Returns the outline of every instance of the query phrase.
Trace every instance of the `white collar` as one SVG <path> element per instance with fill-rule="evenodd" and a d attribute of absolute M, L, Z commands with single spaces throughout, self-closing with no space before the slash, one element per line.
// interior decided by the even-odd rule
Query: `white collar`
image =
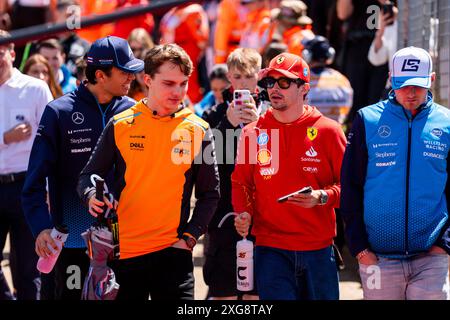
<path fill-rule="evenodd" d="M 13 68 L 13 70 L 11 76 L 3 85 L 6 85 L 12 88 L 21 87 L 23 86 L 23 82 L 21 81 L 23 78 L 24 74 L 20 72 L 17 68 Z"/>

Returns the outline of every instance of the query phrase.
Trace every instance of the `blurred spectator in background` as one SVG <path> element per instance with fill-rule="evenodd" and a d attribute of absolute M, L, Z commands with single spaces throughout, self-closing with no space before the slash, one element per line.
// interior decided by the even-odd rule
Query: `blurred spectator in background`
<path fill-rule="evenodd" d="M 281 2 L 280 7 L 277 9 L 272 10 L 272 15 L 275 20 L 271 28 L 269 37 L 270 41 L 279 41 L 285 43 L 287 46 L 287 52 L 295 54 L 300 56 L 303 49 L 303 41 L 314 37 L 312 30 L 312 20 L 306 14 L 307 6 L 302 1 L 294 0 L 286 0 Z"/>
<path fill-rule="evenodd" d="M 57 0 L 16 0 L 12 2 L 11 13 L 11 29 L 13 30 L 20 29 L 43 24 L 54 21 Z M 14 66 L 18 68 L 20 67 L 25 50 L 25 45 L 20 44 L 15 46 L 16 58 L 14 64 Z"/>
<path fill-rule="evenodd" d="M 391 58 L 397 50 L 397 39 L 398 25 L 397 20 L 398 10 L 391 1 L 379 0 L 384 9 L 380 13 L 379 22 L 380 24 L 375 37 L 370 47 L 368 55 L 368 59 L 372 65 L 379 66 L 389 63 L 390 70 L 392 71 Z M 385 89 L 382 94 L 381 99 L 383 100 L 387 99 L 391 86 L 390 79 L 388 79 Z"/>
<path fill-rule="evenodd" d="M 54 15 L 56 10 L 57 0 L 14 0 L 12 6 L 12 29 L 19 29 L 54 21 Z"/>
<path fill-rule="evenodd" d="M 62 89 L 63 93 L 67 93 L 72 91 L 76 89 L 76 78 L 72 76 L 70 71 L 64 63 L 65 59 L 65 54 L 61 45 L 56 39 L 49 39 L 38 43 L 37 49 L 38 53 L 44 56 L 48 61 L 52 69 L 55 76 L 55 80 L 59 83 Z"/>
<path fill-rule="evenodd" d="M 176 43 L 184 49 L 192 60 L 194 68 L 191 76 L 189 80 L 189 86 L 187 95 L 192 103 L 198 103 L 202 98 L 202 91 L 199 80 L 199 64 L 205 53 L 206 47 L 208 43 L 209 31 L 208 19 L 206 13 L 200 4 L 185 4 L 173 8 L 163 16 L 160 23 L 161 39 L 161 44 L 165 44 Z"/>
<path fill-rule="evenodd" d="M 10 13 L 11 7 L 9 1 L 10 0 L 0 0 L 0 29 L 3 30 L 10 30 L 11 26 L 11 18 Z"/>
<path fill-rule="evenodd" d="M 222 94 L 223 91 L 229 88 L 230 84 L 227 74 L 228 70 L 226 64 L 219 64 L 214 66 L 209 76 L 211 91 L 208 92 L 200 102 L 194 105 L 194 110 L 197 115 L 201 117 L 204 111 L 209 109 L 213 106 L 224 102 Z"/>
<path fill-rule="evenodd" d="M 225 63 L 229 54 L 237 48 L 239 47 L 243 26 L 247 13 L 247 9 L 240 4 L 240 0 L 222 0 L 218 8 L 216 27 L 214 39 L 214 47 L 215 63 L 218 64 Z"/>
<path fill-rule="evenodd" d="M 130 46 L 132 50 L 134 55 L 142 59 L 146 57 L 142 56 L 144 51 L 148 50 L 154 47 L 154 43 L 149 33 L 143 28 L 134 28 L 130 33 L 127 39 Z"/>
<path fill-rule="evenodd" d="M 135 79 L 131 82 L 130 89 L 127 95 L 133 99 L 137 101 L 139 101 L 147 96 L 148 89 L 145 84 L 144 79 L 144 71 L 137 73 Z"/>
<path fill-rule="evenodd" d="M 123 38 L 127 38 L 133 30 L 137 28 L 141 28 L 145 30 L 151 34 L 153 30 L 155 24 L 152 13 L 147 13 L 140 15 L 131 17 L 124 19 L 118 20 L 115 24 L 113 35 Z M 145 0 L 117 0 L 117 5 L 116 10 L 120 10 L 140 5 L 146 5 L 151 1 Z"/>
<path fill-rule="evenodd" d="M 25 74 L 45 81 L 48 85 L 54 99 L 55 99 L 63 95 L 62 90 L 60 86 L 55 80 L 54 76 L 53 71 L 45 57 L 39 54 L 35 54 L 30 56 L 27 61 L 24 67 L 23 72 Z"/>
<path fill-rule="evenodd" d="M 343 58 L 342 72 L 347 76 L 354 91 L 353 105 L 346 121 L 347 126 L 347 130 L 349 130 L 354 117 L 357 111 L 362 107 L 373 104 L 380 100 L 381 94 L 384 89 L 388 76 L 388 64 L 386 63 L 380 66 L 373 66 L 368 59 L 368 53 L 372 42 L 375 37 L 376 29 L 368 25 L 368 22 L 371 17 L 372 12 L 367 13 L 367 8 L 372 5 L 379 5 L 379 0 L 337 0 L 337 16 L 346 23 L 346 27 L 345 42 L 341 51 Z"/>
<path fill-rule="evenodd" d="M 84 39 L 81 38 L 77 33 L 72 30 L 58 34 L 58 38 L 63 48 L 65 56 L 65 63 L 67 67 L 72 74 L 76 74 L 76 63 L 77 59 L 84 56 L 90 47 L 90 43 Z M 70 6 L 77 5 L 78 2 L 75 0 L 59 0 L 57 6 L 55 17 L 55 23 L 65 23 L 70 16 L 71 12 L 72 11 L 68 10 Z"/>
<path fill-rule="evenodd" d="M 221 1 L 219 0 L 211 0 L 209 1 L 204 1 L 203 6 L 208 18 L 209 28 L 209 38 L 208 45 L 205 52 L 205 68 L 206 68 L 205 72 L 208 76 L 215 64 L 214 49 L 214 44 L 215 40 L 214 37 L 215 34 L 218 15 L 219 5 Z M 204 82 L 204 78 L 200 80 Z M 210 89 L 208 87 L 208 92 Z"/>
<path fill-rule="evenodd" d="M 118 0 L 110 0 L 106 1 L 96 0 L 77 0 L 81 8 L 81 14 L 82 18 L 88 17 L 92 15 L 100 15 L 114 12 L 117 7 Z M 115 26 L 113 25 L 116 23 L 106 23 L 102 24 L 93 26 L 77 30 L 77 34 L 82 38 L 92 43 L 98 39 L 113 34 Z"/>
<path fill-rule="evenodd" d="M 313 33 L 317 35 L 321 35 L 325 37 L 327 36 L 327 29 L 330 19 L 330 12 L 333 8 L 336 0 L 314 0 L 309 2 L 311 3 L 308 5 L 308 16 L 310 16 L 313 21 L 312 26 Z"/>
<path fill-rule="evenodd" d="M 339 72 L 329 67 L 332 63 L 335 56 L 335 52 L 325 37 L 321 36 L 315 36 L 314 38 L 306 42 L 303 52 L 303 57 L 310 67 L 311 74 L 310 89 L 308 96 L 309 104 L 317 107 L 322 114 L 338 122 L 342 125 L 351 107 L 353 99 L 353 90 L 347 78 Z"/>
<path fill-rule="evenodd" d="M 50 90 L 45 82 L 23 74 L 13 66 L 15 55 L 13 42 L 0 45 L 0 174 L 0 262 L 3 258 L 2 254 L 8 232 L 10 236 L 10 262 L 13 284 L 18 300 L 35 300 L 39 298 L 40 284 L 39 273 L 36 268 L 38 257 L 35 252 L 34 240 L 25 218 L 22 208 L 21 193 L 25 179 L 32 144 L 36 134 L 41 116 L 47 103 L 53 99 Z M 11 298 L 11 294 L 0 272 L 0 299 Z M 11 37 L 8 32 L 0 30 L 0 39 L 5 39 Z"/>
<path fill-rule="evenodd" d="M 76 64 L 76 70 L 75 75 L 77 84 L 77 88 L 86 78 L 86 74 L 85 73 L 87 65 L 87 63 L 83 56 L 82 58 L 77 59 Z"/>
<path fill-rule="evenodd" d="M 150 49 L 154 47 L 154 43 L 150 35 L 145 29 L 141 28 L 137 28 L 132 30 L 128 38 L 128 42 L 135 56 L 140 59 L 144 60 L 146 54 Z M 147 96 L 148 89 L 144 82 L 143 75 L 144 77 L 144 71 L 135 74 L 136 78 L 132 81 L 128 95 L 130 97 L 137 101 L 139 101 L 143 98 Z"/>
<path fill-rule="evenodd" d="M 267 34 L 270 27 L 271 20 L 270 17 L 270 10 L 266 1 L 264 0 L 241 0 L 240 3 L 245 6 L 248 11 L 247 17 L 245 21 L 241 38 L 240 43 L 240 48 L 251 48 L 256 50 L 261 54 L 264 48 L 267 43 Z"/>
<path fill-rule="evenodd" d="M 267 47 L 264 52 L 262 58 L 262 68 L 266 68 L 274 57 L 284 52 L 287 52 L 288 47 L 287 46 L 287 45 L 281 42 L 271 42 Z"/>

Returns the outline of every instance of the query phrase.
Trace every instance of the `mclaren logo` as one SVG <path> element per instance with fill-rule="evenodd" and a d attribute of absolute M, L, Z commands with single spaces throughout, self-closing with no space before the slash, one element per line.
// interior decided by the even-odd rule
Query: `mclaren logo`
<path fill-rule="evenodd" d="M 82 113 L 78 112 L 74 112 L 72 115 L 72 120 L 75 124 L 79 125 L 83 123 L 84 121 L 84 115 Z"/>

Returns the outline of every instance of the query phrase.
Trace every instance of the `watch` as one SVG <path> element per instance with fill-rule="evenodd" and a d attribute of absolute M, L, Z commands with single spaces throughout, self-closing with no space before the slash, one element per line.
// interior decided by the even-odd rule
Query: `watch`
<path fill-rule="evenodd" d="M 187 234 L 183 234 L 181 238 L 185 241 L 188 247 L 192 250 L 196 244 L 197 242 L 195 238 Z"/>
<path fill-rule="evenodd" d="M 325 205 L 327 203 L 328 199 L 328 194 L 323 190 L 319 190 L 321 194 L 320 196 L 319 203 L 321 205 Z"/>

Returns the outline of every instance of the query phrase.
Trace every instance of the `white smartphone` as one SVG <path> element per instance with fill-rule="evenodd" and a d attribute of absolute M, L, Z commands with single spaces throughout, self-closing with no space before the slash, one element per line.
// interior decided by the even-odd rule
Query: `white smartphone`
<path fill-rule="evenodd" d="M 233 94 L 234 101 L 234 105 L 237 106 L 242 106 L 251 102 L 251 94 L 249 90 L 235 90 Z"/>
<path fill-rule="evenodd" d="M 305 194 L 310 193 L 312 192 L 312 188 L 310 185 L 292 193 L 279 198 L 277 201 L 280 203 L 287 201 L 289 197 L 298 194 Z"/>

